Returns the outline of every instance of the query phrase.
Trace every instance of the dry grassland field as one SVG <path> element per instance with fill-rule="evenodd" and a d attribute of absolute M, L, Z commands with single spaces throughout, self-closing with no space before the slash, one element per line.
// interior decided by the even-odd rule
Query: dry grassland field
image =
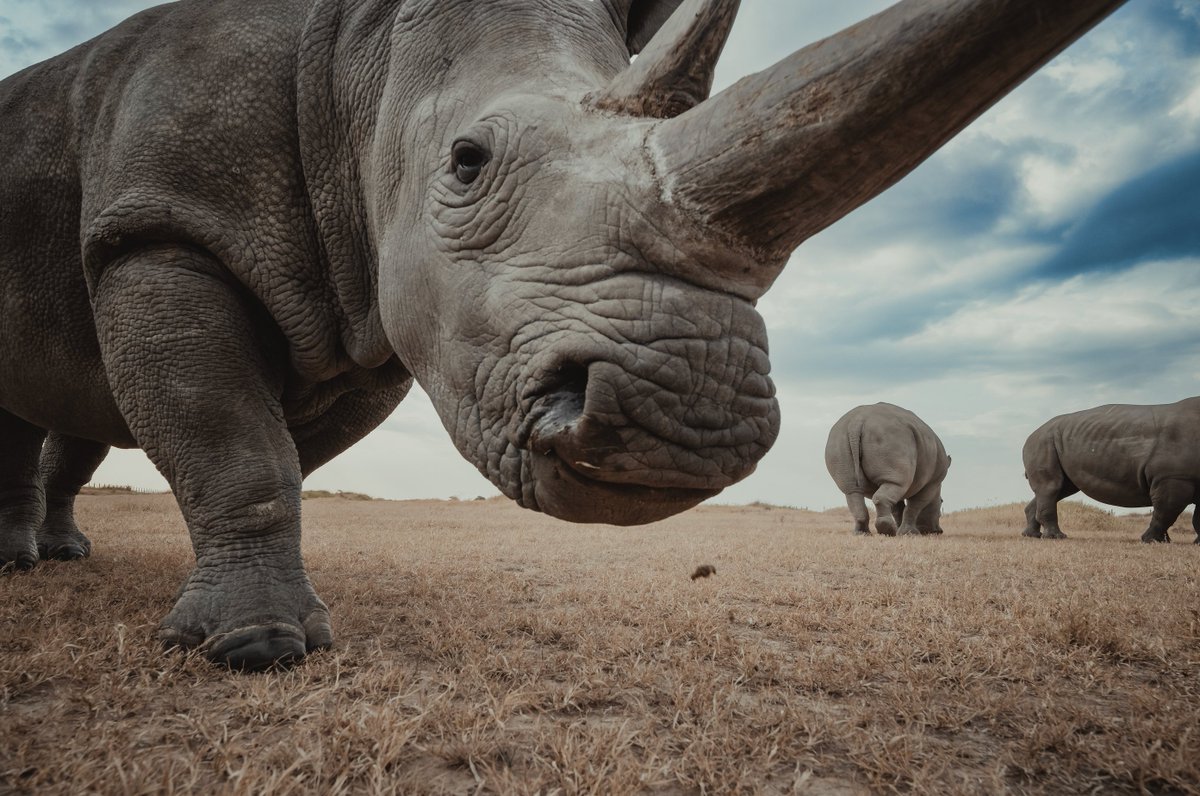
<path fill-rule="evenodd" d="M 854 538 L 845 509 L 821 513 L 763 506 L 705 507 L 647 527 L 571 526 L 520 509 L 505 500 L 390 502 L 329 497 L 305 500 L 305 554 L 314 583 L 333 611 L 338 644 L 292 670 L 240 676 L 155 647 L 154 629 L 192 563 L 186 532 L 170 495 L 109 494 L 79 498 L 80 522 L 96 544 L 92 559 L 0 577 L 0 791 L 42 793 L 810 793 L 1200 793 L 1200 553 L 1185 515 L 1172 531 L 1172 545 L 1139 544 L 1146 517 L 1119 517 L 1077 504 L 1063 504 L 1064 543 L 1021 539 L 1023 516 L 1017 505 L 948 514 L 942 538 Z M 716 574 L 693 582 L 688 575 L 706 563 Z"/>

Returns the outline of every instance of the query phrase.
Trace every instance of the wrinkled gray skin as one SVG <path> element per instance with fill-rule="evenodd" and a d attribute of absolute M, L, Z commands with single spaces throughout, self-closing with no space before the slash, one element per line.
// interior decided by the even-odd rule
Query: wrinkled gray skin
<path fill-rule="evenodd" d="M 329 615 L 310 584 L 299 554 L 301 478 L 371 431 L 419 380 L 461 453 L 506 494 L 528 507 L 570 520 L 635 524 L 681 512 L 747 475 L 776 438 L 779 420 L 762 321 L 754 307 L 799 242 L 891 185 L 1018 82 L 1115 8 L 1121 0 L 1068 0 L 1049 9 L 1039 0 L 908 0 L 854 29 L 809 48 L 705 102 L 737 0 L 683 0 L 646 0 L 187 0 L 143 12 L 98 38 L 0 82 L 0 564 L 30 567 L 40 558 L 79 558 L 91 548 L 71 517 L 71 501 L 111 446 L 142 447 L 172 486 L 192 537 L 197 562 L 160 630 L 163 643 L 196 648 L 233 667 L 262 668 L 332 643 Z M 397 477 L 415 465 L 397 450 Z"/>
<path fill-rule="evenodd" d="M 846 496 L 847 504 L 855 520 L 854 534 L 869 535 L 869 515 L 864 496 L 870 496 L 876 508 L 876 531 L 882 535 L 941 534 L 941 486 L 951 462 L 940 440 L 928 425 L 910 411 L 887 402 L 853 408 L 835 423 L 829 434 L 825 454 L 827 468 L 838 487 Z"/>
<path fill-rule="evenodd" d="M 1106 405 L 1053 418 L 1031 434 L 1023 447 L 1024 473 L 1036 497 L 1025 507 L 1027 523 L 1023 536 L 1054 539 L 1066 538 L 1058 525 L 1057 502 L 1078 492 L 1100 502 L 1123 507 L 1152 507 L 1151 522 L 1141 538 L 1143 542 L 1170 542 L 1168 530 L 1187 506 L 1200 500 L 1200 396 L 1165 405 Z M 1197 533 L 1195 543 L 1200 544 L 1200 512 L 1193 512 L 1193 527 Z"/>

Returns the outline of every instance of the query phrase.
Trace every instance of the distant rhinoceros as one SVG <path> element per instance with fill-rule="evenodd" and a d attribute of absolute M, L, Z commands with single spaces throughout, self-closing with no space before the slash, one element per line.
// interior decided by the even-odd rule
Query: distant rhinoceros
<path fill-rule="evenodd" d="M 0 561 L 28 568 L 40 558 L 85 556 L 89 545 L 71 518 L 71 501 L 111 445 L 143 448 L 169 482 L 190 529 L 197 562 L 159 632 L 167 645 L 200 646 L 211 659 L 250 669 L 294 659 L 333 640 L 328 613 L 310 584 L 300 556 L 301 479 L 379 425 L 418 380 L 461 453 L 521 505 L 574 521 L 640 524 L 685 510 L 748 475 L 776 438 L 779 423 L 764 326 L 755 306 L 799 243 L 894 183 L 1036 68 L 1122 3 L 1114 0 L 907 0 L 708 99 L 715 65 L 738 6 L 733 0 L 185 0 L 141 12 L 107 33 L 0 82 Z M 396 477 L 419 465 L 397 450 Z"/>
<path fill-rule="evenodd" d="M 1150 524 L 1141 537 L 1143 542 L 1170 542 L 1168 530 L 1187 506 L 1200 500 L 1200 396 L 1165 405 L 1106 405 L 1053 418 L 1031 434 L 1023 447 L 1024 473 L 1036 497 L 1025 507 L 1027 523 L 1023 536 L 1055 539 L 1066 538 L 1058 525 L 1057 502 L 1079 491 L 1099 502 L 1125 507 L 1153 507 Z M 1192 512 L 1196 543 L 1200 545 L 1200 512 Z"/>
<path fill-rule="evenodd" d="M 847 504 L 855 520 L 854 534 L 869 534 L 869 516 L 864 497 L 870 495 L 876 507 L 876 530 L 881 534 L 940 534 L 941 486 L 951 462 L 941 441 L 929 426 L 909 410 L 886 402 L 853 408 L 836 422 L 829 433 L 825 454 L 827 468 L 838 487 L 846 496 Z"/>

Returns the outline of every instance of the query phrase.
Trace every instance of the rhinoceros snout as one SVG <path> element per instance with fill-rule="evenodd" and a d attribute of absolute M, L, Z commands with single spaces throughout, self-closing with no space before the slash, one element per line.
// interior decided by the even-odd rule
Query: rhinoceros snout
<path fill-rule="evenodd" d="M 576 522 L 602 522 L 621 525 L 643 524 L 667 517 L 686 509 L 720 492 L 720 488 L 672 487 L 663 482 L 673 480 L 670 472 L 647 475 L 646 469 L 630 467 L 633 455 L 625 446 L 617 427 L 588 415 L 586 383 L 573 380 L 538 397 L 531 412 L 525 452 L 528 476 L 521 499 L 523 504 L 559 518 Z"/>
<path fill-rule="evenodd" d="M 630 452 L 626 447 L 614 418 L 597 417 L 595 412 L 588 412 L 586 374 L 583 378 L 575 377 L 537 399 L 534 405 L 528 449 L 535 454 L 554 457 L 584 478 L 616 483 L 629 481 Z"/>
<path fill-rule="evenodd" d="M 535 380 L 539 387 L 524 416 L 522 440 L 532 477 L 529 504 L 564 519 L 636 524 L 667 516 L 714 495 L 749 474 L 774 437 L 776 407 L 772 395 L 756 395 L 747 402 L 731 401 L 737 408 L 713 400 L 712 374 L 679 373 L 674 385 L 697 384 L 696 394 L 664 388 L 662 371 L 637 366 L 652 358 L 643 350 L 639 356 L 596 358 L 585 365 L 572 362 L 560 363 Z M 691 370 L 693 364 L 679 359 L 677 368 Z M 626 359 L 624 367 L 613 360 Z"/>

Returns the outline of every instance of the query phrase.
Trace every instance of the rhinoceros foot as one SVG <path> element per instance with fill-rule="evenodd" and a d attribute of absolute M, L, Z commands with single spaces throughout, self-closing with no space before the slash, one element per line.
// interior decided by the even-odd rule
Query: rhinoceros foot
<path fill-rule="evenodd" d="M 1029 538 L 1042 538 L 1042 533 L 1040 529 L 1036 527 L 1027 527 L 1022 532 L 1022 536 Z"/>
<path fill-rule="evenodd" d="M 1069 537 L 1060 530 L 1054 529 L 1044 529 L 1041 534 L 1041 538 L 1046 539 L 1065 539 Z"/>
<path fill-rule="evenodd" d="M 26 526 L 25 522 L 5 522 L 5 518 L 0 514 L 0 571 L 32 569 L 39 559 L 35 536 Z"/>
<path fill-rule="evenodd" d="M 282 623 L 269 624 L 243 627 L 208 639 L 202 646 L 205 656 L 215 662 L 223 664 L 234 670 L 257 671 L 277 666 L 287 667 L 304 657 L 307 645 L 304 633 L 293 626 Z"/>
<path fill-rule="evenodd" d="M 90 556 L 90 546 L 85 546 L 73 543 L 60 544 L 43 548 L 39 542 L 39 555 L 42 560 L 70 561 L 83 559 Z"/>
<path fill-rule="evenodd" d="M 876 530 L 879 534 L 889 536 L 895 536 L 897 531 L 897 526 L 895 520 L 889 516 L 883 515 L 878 517 L 875 524 Z"/>
<path fill-rule="evenodd" d="M 37 563 L 39 559 L 36 545 L 6 544 L 0 540 L 0 572 L 11 570 L 31 570 Z"/>
<path fill-rule="evenodd" d="M 1149 529 L 1142 534 L 1141 539 L 1142 543 L 1170 543 L 1171 541 L 1169 534 L 1166 530 L 1157 532 Z"/>
<path fill-rule="evenodd" d="M 48 520 L 37 533 L 37 549 L 41 560 L 78 560 L 90 556 L 92 545 L 89 539 L 75 525 L 73 521 L 66 523 L 53 523 Z"/>
<path fill-rule="evenodd" d="M 266 562 L 256 561 L 237 568 L 216 566 L 198 567 L 192 572 L 176 604 L 160 626 L 159 638 L 165 647 L 197 648 L 211 661 L 239 671 L 255 671 L 292 665 L 311 651 L 332 646 L 332 632 L 327 609 L 313 589 L 302 569 L 295 572 L 273 572 Z"/>

